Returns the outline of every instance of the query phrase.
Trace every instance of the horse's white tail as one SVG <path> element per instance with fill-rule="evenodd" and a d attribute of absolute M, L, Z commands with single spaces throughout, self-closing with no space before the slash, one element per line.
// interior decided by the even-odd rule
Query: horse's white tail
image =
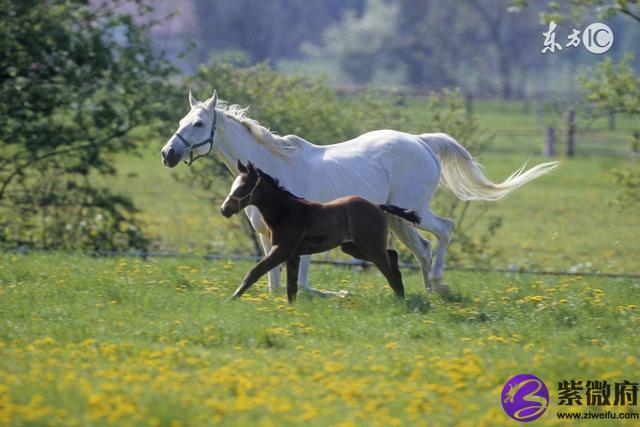
<path fill-rule="evenodd" d="M 525 164 L 501 183 L 497 184 L 492 183 L 483 172 L 482 167 L 471 155 L 467 150 L 448 135 L 443 133 L 419 134 L 419 138 L 434 150 L 443 167 L 441 177 L 443 184 L 447 187 L 461 200 L 486 200 L 491 201 L 500 199 L 526 183 L 550 172 L 560 164 L 556 161 L 541 163 L 525 171 Z"/>

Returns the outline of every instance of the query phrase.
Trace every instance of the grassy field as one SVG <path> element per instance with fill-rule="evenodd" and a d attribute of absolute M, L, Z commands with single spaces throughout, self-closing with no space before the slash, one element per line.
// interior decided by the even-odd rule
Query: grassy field
<path fill-rule="evenodd" d="M 473 104 L 473 115 L 481 125 L 494 135 L 493 144 L 489 148 L 489 152 L 501 152 L 518 153 L 522 155 L 537 155 L 541 153 L 544 145 L 547 126 L 555 127 L 559 153 L 564 153 L 565 112 L 549 103 L 540 103 L 537 107 L 535 102 L 492 100 L 476 100 Z M 591 154 L 624 155 L 628 154 L 633 132 L 638 130 L 640 123 L 630 115 L 618 114 L 615 118 L 615 129 L 609 129 L 609 117 L 589 118 L 585 111 L 578 111 L 576 118 L 577 133 L 576 140 L 576 149 L 578 154 L 587 155 Z M 424 101 L 422 97 L 408 98 L 407 105 L 410 120 L 408 127 L 416 132 L 425 132 L 430 124 L 424 120 Z"/>
<path fill-rule="evenodd" d="M 310 280 L 318 287 L 348 289 L 353 296 L 343 300 L 302 298 L 290 307 L 282 296 L 269 295 L 263 279 L 239 301 L 225 302 L 250 264 L 191 259 L 101 259 L 72 255 L 52 254 L 4 255 L 0 264 L 0 425 L 186 426 L 223 425 L 444 425 L 516 425 L 502 412 L 499 395 L 504 382 L 515 374 L 529 372 L 543 379 L 551 391 L 550 407 L 537 424 L 571 424 L 558 421 L 557 383 L 564 379 L 623 381 L 638 381 L 640 281 L 574 277 L 540 277 L 491 274 L 451 273 L 448 281 L 456 291 L 456 302 L 448 302 L 424 293 L 418 275 L 405 272 L 406 304 L 396 303 L 378 272 L 315 267 Z M 637 411 L 637 407 L 610 407 L 614 412 Z"/>
<path fill-rule="evenodd" d="M 269 295 L 264 278 L 241 301 L 225 302 L 251 264 L 188 258 L 157 258 L 146 261 L 130 258 L 94 258 L 72 254 L 6 254 L 0 260 L 0 425 L 118 426 L 289 425 L 515 425 L 501 409 L 499 394 L 507 378 L 519 373 L 531 373 L 543 379 L 551 391 L 550 408 L 538 424 L 571 424 L 557 419 L 557 382 L 564 380 L 639 381 L 640 279 L 561 277 L 447 271 L 447 281 L 455 293 L 450 302 L 425 293 L 417 273 L 404 271 L 407 304 L 398 304 L 378 272 L 312 266 L 310 282 L 315 287 L 352 292 L 347 300 L 301 298 L 291 307 L 282 295 Z M 640 272 L 640 219 L 633 209 L 622 210 L 612 204 L 617 190 L 611 172 L 634 161 L 617 155 L 593 156 L 581 151 L 575 159 L 563 159 L 560 170 L 527 185 L 499 203 L 473 203 L 466 218 L 472 218 L 483 208 L 489 211 L 470 231 L 480 233 L 489 216 L 501 216 L 504 224 L 487 244 L 497 253 L 490 266 L 569 271 Z M 176 181 L 175 176 L 188 177 L 185 165 L 169 171 L 159 163 L 159 150 L 165 141 L 150 141 L 139 157 L 118 158 L 119 175 L 104 184 L 131 196 L 140 210 L 139 216 L 154 242 L 151 249 L 187 253 L 251 253 L 252 245 L 241 233 L 241 218 L 223 219 L 217 210 L 221 201 L 194 186 Z M 483 125 L 496 132 L 496 144 L 481 159 L 490 178 L 500 181 L 528 159 L 531 164 L 546 160 L 536 156 L 542 143 L 534 116 L 515 103 L 477 102 L 474 112 Z M 596 144 L 598 135 L 623 140 L 634 124 L 620 117 L 616 132 L 600 128 L 590 142 Z M 420 104 L 410 104 L 413 127 L 436 132 L 421 122 Z M 575 410 L 637 411 L 637 407 L 581 407 Z M 205 169 L 210 159 L 202 159 L 192 167 Z"/>

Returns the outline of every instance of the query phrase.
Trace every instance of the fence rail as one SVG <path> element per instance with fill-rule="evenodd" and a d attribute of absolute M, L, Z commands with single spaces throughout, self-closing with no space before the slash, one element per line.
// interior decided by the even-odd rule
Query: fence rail
<path fill-rule="evenodd" d="M 575 272 L 555 270 L 530 270 L 523 268 L 493 268 L 471 267 L 453 265 L 446 267 L 447 271 L 473 272 L 482 272 L 504 274 L 529 275 L 602 277 L 607 278 L 640 279 L 640 273 L 635 272 L 625 273 L 608 273 L 596 271 L 589 271 Z M 211 254 L 197 255 L 190 253 L 168 252 L 124 251 L 85 251 L 83 252 L 66 252 L 70 253 L 77 253 L 94 257 L 130 257 L 143 259 L 154 258 L 186 258 L 212 260 L 257 261 L 262 257 L 253 255 Z M 372 264 L 364 261 L 353 259 L 349 261 L 330 259 L 312 259 L 311 264 L 336 266 L 345 268 L 351 267 L 370 268 Z M 8 252 L 21 254 L 34 253 L 58 253 L 62 251 L 30 250 L 21 248 Z M 411 263 L 401 263 L 400 268 L 411 270 L 419 270 L 419 266 Z"/>

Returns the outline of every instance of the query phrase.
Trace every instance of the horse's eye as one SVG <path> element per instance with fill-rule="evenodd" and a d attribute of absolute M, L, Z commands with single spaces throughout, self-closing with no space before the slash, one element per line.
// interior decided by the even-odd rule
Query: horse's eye
<path fill-rule="evenodd" d="M 197 127 L 201 127 L 203 126 L 203 122 L 202 121 L 199 121 L 195 122 L 194 126 Z"/>

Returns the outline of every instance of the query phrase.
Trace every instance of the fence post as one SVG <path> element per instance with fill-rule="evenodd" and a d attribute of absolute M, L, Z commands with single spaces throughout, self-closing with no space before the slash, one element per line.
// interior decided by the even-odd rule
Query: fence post
<path fill-rule="evenodd" d="M 550 125 L 547 129 L 545 145 L 543 152 L 543 155 L 549 157 L 555 157 L 556 153 L 555 146 L 556 148 L 556 139 L 555 128 Z"/>
<path fill-rule="evenodd" d="M 609 130 L 615 130 L 616 126 L 615 117 L 615 112 L 613 111 L 609 111 L 609 115 L 608 126 Z"/>
<path fill-rule="evenodd" d="M 573 157 L 575 154 L 575 109 L 569 109 L 566 113 L 566 157 Z"/>
<path fill-rule="evenodd" d="M 474 102 L 473 96 L 470 92 L 465 95 L 465 110 L 468 117 L 471 117 L 473 114 L 473 100 Z"/>
<path fill-rule="evenodd" d="M 631 148 L 633 157 L 637 157 L 640 156 L 640 131 L 634 131 L 633 134 L 634 140 L 631 145 Z"/>

